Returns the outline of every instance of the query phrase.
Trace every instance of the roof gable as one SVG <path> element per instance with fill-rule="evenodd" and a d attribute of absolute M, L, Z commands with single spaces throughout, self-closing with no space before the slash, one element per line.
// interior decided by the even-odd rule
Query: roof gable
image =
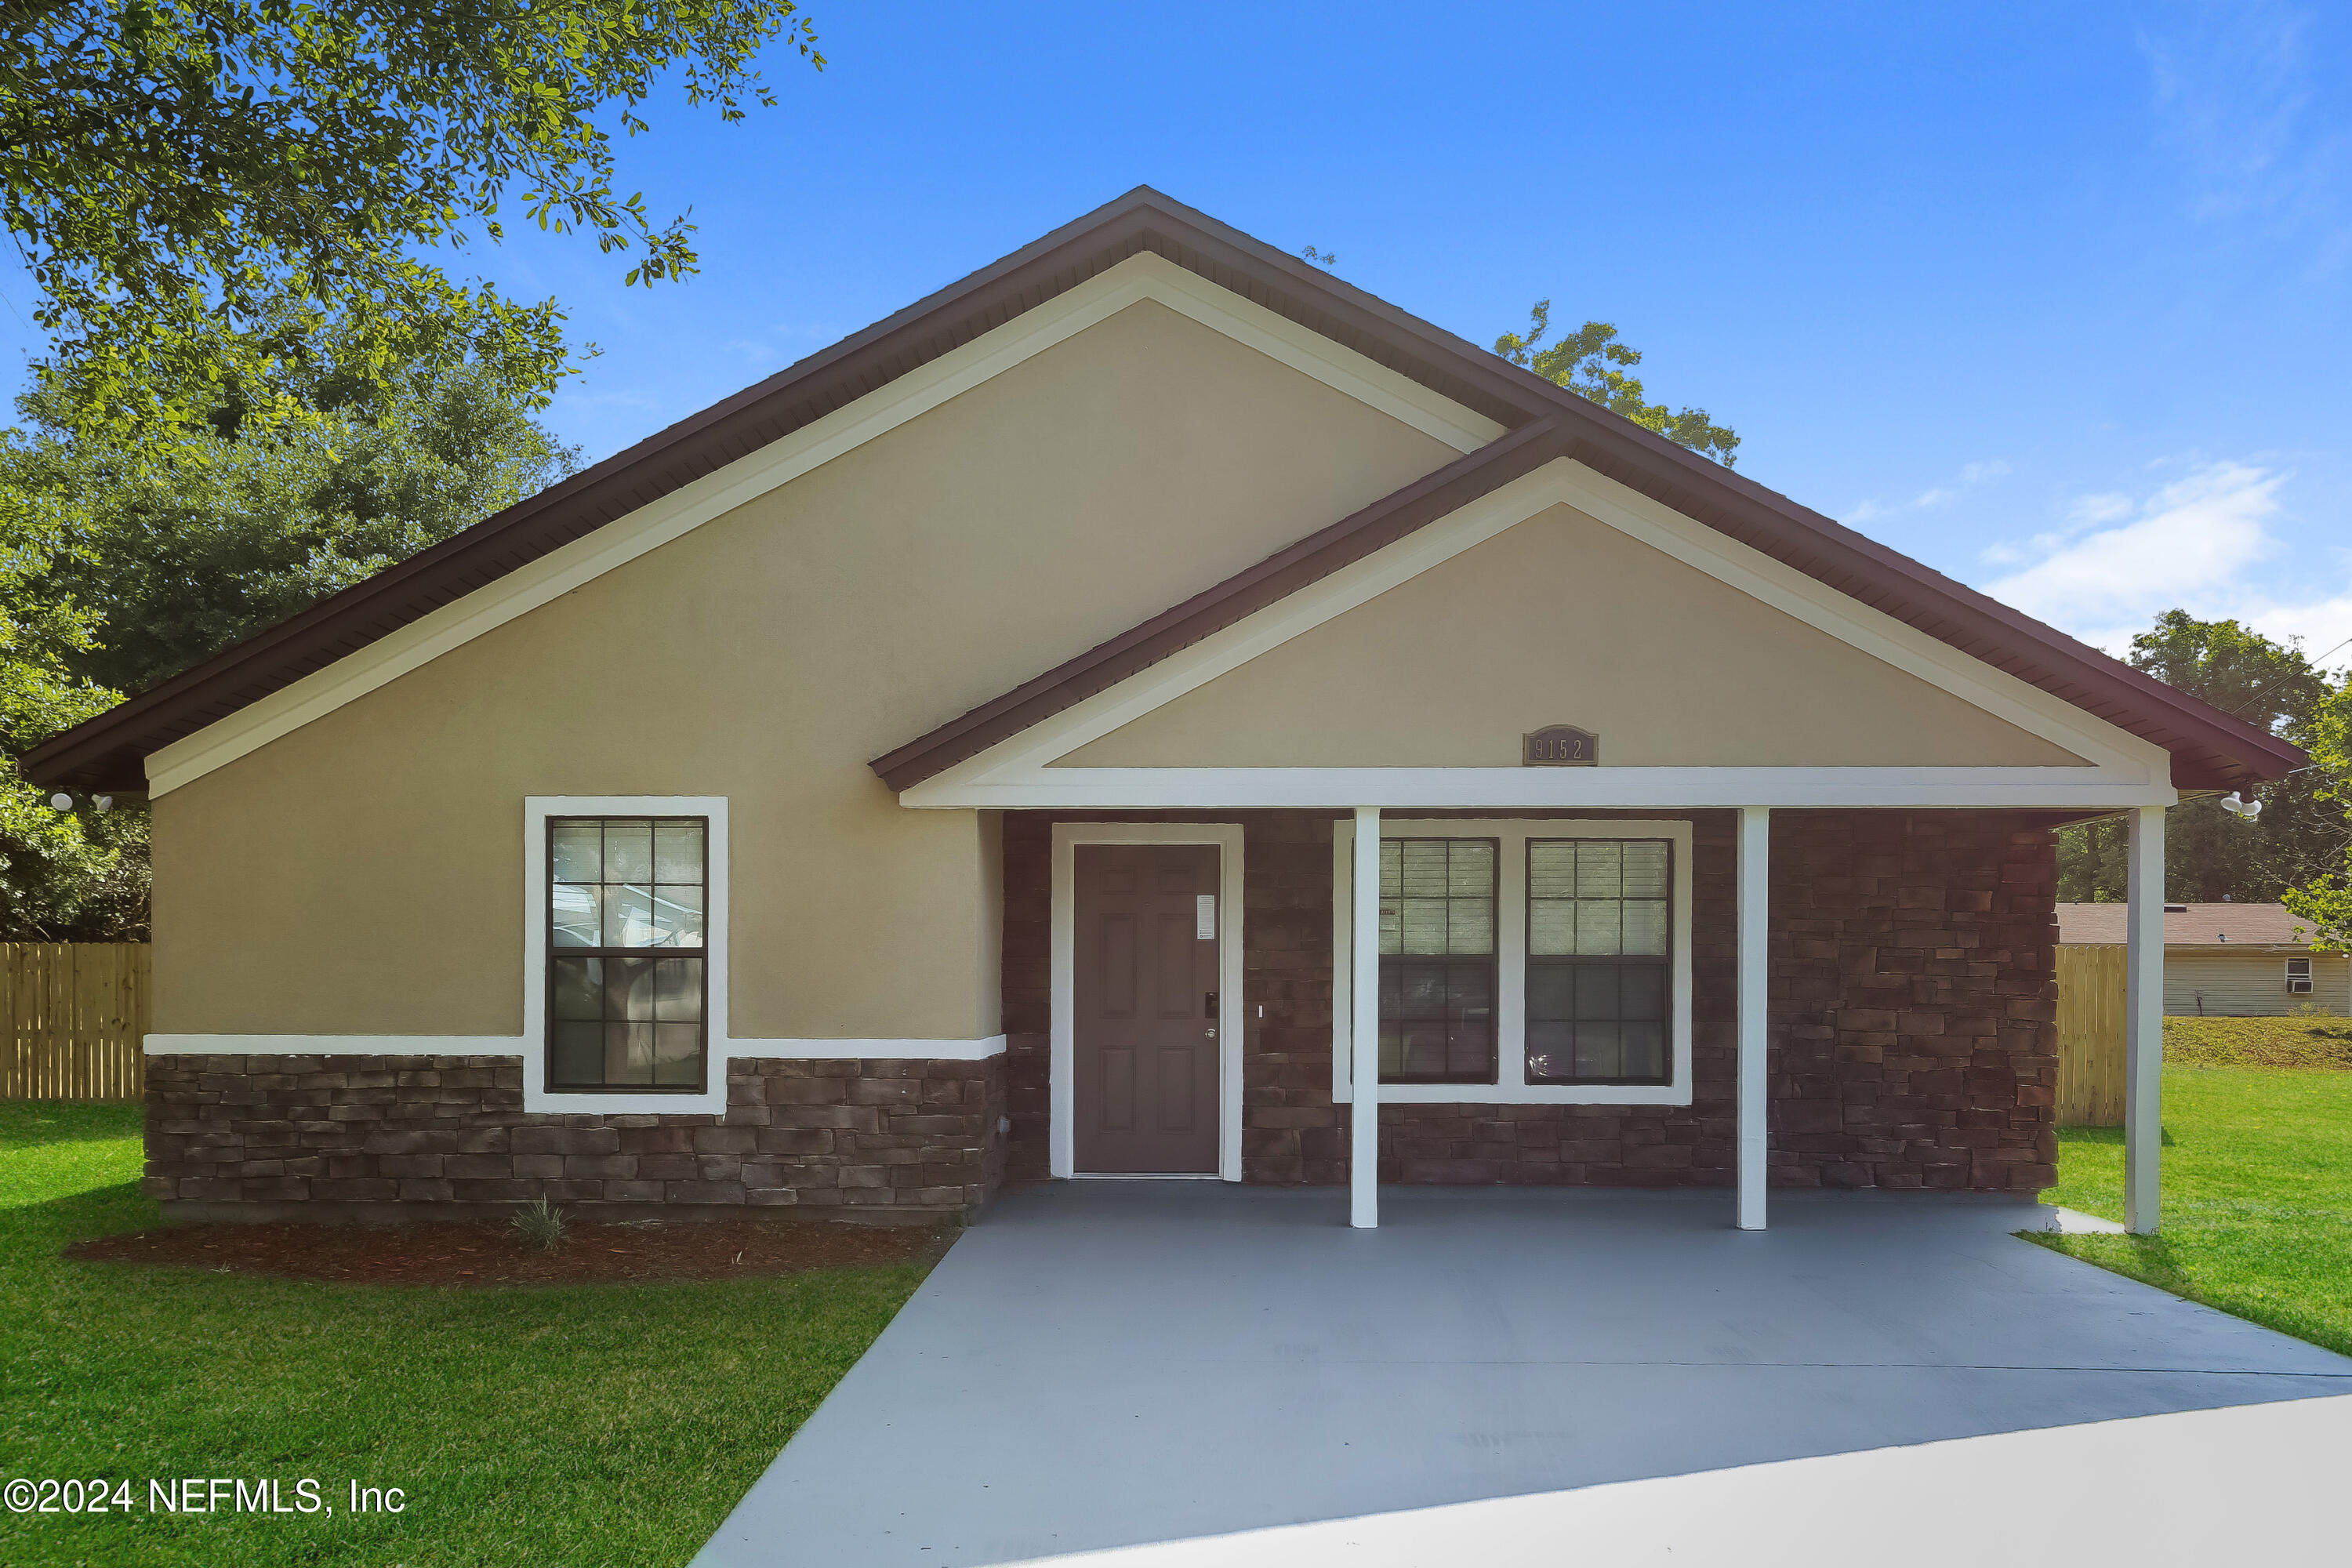
<path fill-rule="evenodd" d="M 704 507 L 788 448 L 801 452 L 889 402 L 888 390 L 969 348 L 982 357 L 998 332 L 1125 261 L 1147 253 L 1507 432 L 1461 461 L 877 761 L 876 769 L 900 789 L 1002 738 L 1005 727 L 1054 710 L 1330 570 L 1553 457 L 1566 456 L 1998 668 L 2169 750 L 2182 787 L 2216 789 L 2277 775 L 2303 761 L 2295 748 L 2218 711 L 1456 337 L 1144 186 L 822 353 L 262 633 L 37 748 L 23 760 L 27 775 L 43 783 L 136 790 L 150 755 L 265 702 L 272 706 L 246 733 L 262 733 L 369 681 L 353 656 L 407 630 L 412 657 L 426 657 L 519 601 L 516 574 L 576 545 L 555 574 L 578 570 Z"/>
<path fill-rule="evenodd" d="M 1600 735 L 1602 761 L 1612 767 L 2089 767 L 2082 756 L 1560 500 L 1056 759 L 1052 767 L 1246 767 L 1517 766 L 1524 733 L 1563 721 Z"/>

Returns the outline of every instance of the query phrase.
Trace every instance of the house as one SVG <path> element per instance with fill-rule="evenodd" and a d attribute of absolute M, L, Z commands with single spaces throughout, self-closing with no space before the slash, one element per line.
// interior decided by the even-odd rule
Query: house
<path fill-rule="evenodd" d="M 2343 1016 L 2352 1011 L 2352 956 L 2314 951 L 2312 929 L 2281 904 L 2216 902 L 2164 906 L 2164 1012 L 2178 1016 L 2277 1016 L 2301 1011 Z M 2060 903 L 2057 908 L 2061 945 L 2122 944 L 2127 935 L 2125 906 L 2112 903 Z"/>
<path fill-rule="evenodd" d="M 1209 216 L 1141 188 L 895 315 L 48 742 L 24 764 L 47 787 L 149 793 L 155 840 L 149 1188 L 180 1215 L 402 1215 L 532 1199 L 700 1213 L 761 1205 L 880 1214 L 971 1212 L 1003 1182 L 1130 1173 L 1345 1186 L 1352 1223 L 1375 1223 L 1379 1181 L 1725 1186 L 1757 1226 L 1771 1184 L 2032 1194 L 2053 1181 L 2053 823 L 2126 813 L 2137 908 L 2160 894 L 2163 812 L 2183 796 L 2251 787 L 2302 762 L 2291 747 Z M 2154 1223 L 2154 942 L 2140 952 L 2135 1223 Z"/>

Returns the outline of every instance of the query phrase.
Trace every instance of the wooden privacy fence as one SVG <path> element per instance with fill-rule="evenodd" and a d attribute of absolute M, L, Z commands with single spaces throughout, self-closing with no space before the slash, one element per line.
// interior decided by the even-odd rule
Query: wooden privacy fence
<path fill-rule="evenodd" d="M 2056 1121 L 2061 1125 L 2120 1126 L 2124 1120 L 2126 948 L 2120 944 L 2076 944 L 2056 948 L 2058 995 L 2056 1021 L 2059 1080 L 2056 1097 Z"/>
<path fill-rule="evenodd" d="M 8 1030 L 5 1057 L 0 1058 L 0 1100 L 137 1101 L 144 1097 L 142 1037 L 148 1029 L 151 948 L 145 943 L 0 943 L 0 983 Z"/>

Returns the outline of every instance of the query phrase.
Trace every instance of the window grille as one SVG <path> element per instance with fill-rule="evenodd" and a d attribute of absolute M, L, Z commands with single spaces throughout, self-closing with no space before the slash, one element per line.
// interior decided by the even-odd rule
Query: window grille
<path fill-rule="evenodd" d="M 1672 1057 L 1668 1028 L 1672 845 L 1664 839 L 1530 839 L 1528 843 L 1528 943 L 1525 1080 L 1531 1084 L 1589 1083 L 1663 1084 L 1671 1080 Z"/>
<path fill-rule="evenodd" d="M 1496 1076 L 1496 1000 L 1497 841 L 1490 838 L 1385 839 L 1381 847 L 1380 1056 L 1381 1082 L 1494 1084 Z"/>
<path fill-rule="evenodd" d="M 706 1081 L 708 819 L 699 817 L 549 818 L 548 1088 L 562 1090 L 647 1089 L 700 1092 Z"/>

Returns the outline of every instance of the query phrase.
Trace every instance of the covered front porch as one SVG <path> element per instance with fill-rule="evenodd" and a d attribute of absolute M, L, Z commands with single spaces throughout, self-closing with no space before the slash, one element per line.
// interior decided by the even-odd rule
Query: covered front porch
<path fill-rule="evenodd" d="M 2051 811 L 1864 808 L 1496 807 L 1482 809 L 1015 810 L 1001 817 L 1009 1177 L 1014 1182 L 1151 1172 L 1274 1184 L 1349 1184 L 1351 1224 L 1377 1225 L 1381 1184 L 1667 1186 L 1720 1188 L 1723 1222 L 1761 1228 L 1770 1190 L 1839 1187 L 2000 1193 L 2026 1201 L 2054 1178 Z M 1639 847 L 1649 853 L 1657 886 L 1615 890 L 1655 894 L 1646 960 L 1657 981 L 1650 1075 L 1630 1055 L 1589 1080 L 1539 1070 L 1538 1051 L 1570 1030 L 1539 1021 L 1538 970 L 1592 905 L 1561 897 L 1559 864 L 1598 857 L 1614 879 Z M 1129 1061 L 1197 1052 L 1184 1101 L 1202 1134 L 1190 1157 L 1126 1163 L 1087 1134 L 1103 1102 L 1101 1005 L 1087 984 L 1113 952 L 1150 983 L 1146 948 L 1088 939 L 1098 920 L 1182 928 L 1170 1019 L 1147 1039 L 1123 1023 L 1108 1032 Z M 1467 879 L 1481 1011 L 1467 1071 L 1439 1082 L 1402 1058 L 1395 997 L 1377 989 L 1402 947 L 1399 858 L 1448 847 Z M 2149 1076 L 2133 1108 L 2136 1226 L 2155 1225 L 2155 1014 L 2135 1010 Z M 1133 884 L 1147 860 L 1182 884 L 1160 908 L 1125 895 L 1102 917 L 1089 858 Z M 2161 812 L 2146 812 L 2134 890 L 2160 889 Z M 2142 994 L 2157 984 L 2147 943 Z"/>
<path fill-rule="evenodd" d="M 988 1565 L 1140 1546 L 1139 1562 L 1344 1562 L 1650 1561 L 1706 1510 L 1707 1492 L 1625 1493 L 1616 1483 L 1728 1487 L 1744 1498 L 1738 1552 L 1673 1562 L 1805 1563 L 1850 1547 L 1918 1562 L 1980 1561 L 1955 1545 L 1981 1539 L 2043 1556 L 2022 1516 L 2038 1498 L 2090 1519 L 2116 1551 L 2227 1531 L 2239 1552 L 2307 1561 L 2332 1483 L 2315 1473 L 2352 1431 L 2352 1362 L 2015 1239 L 2047 1211 L 1962 1194 L 1776 1194 L 1773 1228 L 1759 1235 L 1727 1227 L 1722 1194 L 1386 1189 L 1379 1230 L 1348 1229 L 1343 1192 L 1204 1184 L 1068 1182 L 1011 1194 L 971 1228 L 713 1537 L 698 1561 L 709 1565 Z M 1643 1553 L 1615 1558 L 1576 1510 L 1630 1497 Z M 1491 1504 L 1551 1519 L 1505 1551 L 1477 1510 Z M 1738 1478 L 1784 1461 L 1812 1461 L 1808 1475 L 1740 1491 Z M 2121 1422 L 2170 1420 L 2155 1466 Z M 1927 1443 L 1918 1464 L 1889 1469 L 1895 1450 Z M 1893 1510 L 1899 1539 L 1864 1521 Z"/>

